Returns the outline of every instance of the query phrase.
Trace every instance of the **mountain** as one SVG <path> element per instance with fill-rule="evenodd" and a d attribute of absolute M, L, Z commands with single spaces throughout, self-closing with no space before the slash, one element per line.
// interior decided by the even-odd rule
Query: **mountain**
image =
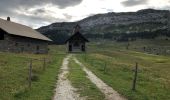
<path fill-rule="evenodd" d="M 158 35 L 163 34 L 163 35 L 167 34 L 168 15 L 170 14 L 168 10 L 161 10 L 147 9 L 143 9 L 145 10 L 140 10 L 136 12 L 130 12 L 114 13 L 114 12 L 103 14 L 99 14 L 92 16 L 86 18 L 76 22 L 68 22 L 54 23 L 50 25 L 41 27 L 37 30 L 43 34 L 50 38 L 55 42 L 53 43 L 63 43 L 72 33 L 73 27 L 78 23 L 81 27 L 81 32 L 88 38 L 95 39 L 99 38 L 114 39 L 120 39 L 120 37 L 132 37 L 136 37 L 139 35 L 140 37 L 147 38 L 154 37 Z"/>

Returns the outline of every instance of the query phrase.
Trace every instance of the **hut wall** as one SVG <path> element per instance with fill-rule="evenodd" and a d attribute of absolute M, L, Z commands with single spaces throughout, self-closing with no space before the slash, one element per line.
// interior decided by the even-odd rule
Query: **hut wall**
<path fill-rule="evenodd" d="M 4 36 L 4 40 L 0 40 L 0 51 L 4 51 L 13 52 L 20 53 L 24 52 L 31 53 L 39 53 L 43 54 L 44 53 L 48 53 L 48 43 L 45 41 L 35 39 L 24 37 L 17 36 L 5 34 Z"/>
<path fill-rule="evenodd" d="M 78 44 L 79 42 L 79 46 L 75 46 L 74 43 L 75 45 L 75 41 L 72 41 L 68 43 L 67 46 L 69 52 L 85 52 L 83 51 L 82 50 L 82 46 L 86 47 L 85 46 L 85 43 L 81 41 L 81 43 L 79 40 Z M 69 45 L 70 46 L 72 47 L 72 51 L 70 51 L 69 47 L 70 49 Z M 85 47 L 85 49 L 86 49 L 86 48 Z"/>

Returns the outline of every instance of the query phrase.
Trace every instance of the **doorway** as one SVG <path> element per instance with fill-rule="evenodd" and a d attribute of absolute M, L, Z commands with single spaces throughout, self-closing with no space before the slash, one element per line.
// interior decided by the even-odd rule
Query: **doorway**
<path fill-rule="evenodd" d="M 72 52 L 72 45 L 69 45 L 69 52 Z"/>
<path fill-rule="evenodd" d="M 38 46 L 36 46 L 36 53 L 39 54 L 39 51 L 40 47 Z"/>
<path fill-rule="evenodd" d="M 81 45 L 83 46 L 81 48 L 84 53 L 85 50 L 85 45 Z"/>
<path fill-rule="evenodd" d="M 4 34 L 5 32 L 4 31 L 0 29 L 0 40 L 4 40 Z"/>

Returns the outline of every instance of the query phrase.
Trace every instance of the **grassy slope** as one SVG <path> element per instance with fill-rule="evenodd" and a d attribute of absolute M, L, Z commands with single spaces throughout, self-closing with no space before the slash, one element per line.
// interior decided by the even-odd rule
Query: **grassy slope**
<path fill-rule="evenodd" d="M 53 94 L 54 87 L 56 83 L 56 78 L 59 70 L 58 70 L 61 64 L 62 60 L 65 55 L 66 54 L 61 54 L 60 52 L 56 52 L 57 47 L 52 47 L 52 50 L 49 55 L 44 55 L 24 54 L 4 53 L 0 53 L 0 96 L 0 100 L 50 100 Z M 33 61 L 33 75 L 38 77 L 39 78 L 35 81 L 33 81 L 31 89 L 28 88 L 28 83 L 27 79 L 28 75 L 28 61 L 32 58 L 41 59 L 45 57 L 49 59 L 52 59 L 52 62 L 47 64 L 47 66 L 46 71 L 43 71 L 42 68 L 42 61 Z"/>
<path fill-rule="evenodd" d="M 92 45 L 91 50 L 90 48 L 91 53 L 87 53 L 87 55 L 82 55 L 84 54 L 78 55 L 78 56 L 81 61 L 86 64 L 86 66 L 90 69 L 99 77 L 109 85 L 111 86 L 120 93 L 126 96 L 128 99 L 133 100 L 169 100 L 170 98 L 169 93 L 170 95 L 170 72 L 169 74 L 170 68 L 170 58 L 167 56 L 162 56 L 143 53 L 138 52 L 130 50 L 125 50 L 121 48 L 123 48 L 122 43 L 120 44 L 107 44 L 98 46 L 94 45 Z M 132 93 L 131 89 L 133 76 L 132 68 L 133 69 L 135 65 L 135 61 L 139 63 L 140 71 L 138 79 L 137 91 Z M 106 74 L 104 71 L 105 62 L 107 65 L 106 70 Z M 120 48 L 115 48 L 115 46 L 119 47 Z"/>
<path fill-rule="evenodd" d="M 104 100 L 104 96 L 96 86 L 92 83 L 91 82 L 86 76 L 86 73 L 82 70 L 81 66 L 77 65 L 72 59 L 69 64 L 70 69 L 70 73 L 69 73 L 68 77 L 74 87 L 77 88 L 79 93 L 81 97 L 84 97 L 88 99 L 86 100 Z"/>
<path fill-rule="evenodd" d="M 169 100 L 170 88 L 170 73 L 169 75 L 170 68 L 170 60 L 169 56 L 165 57 L 166 56 L 159 56 L 137 52 L 138 50 L 133 51 L 133 47 L 140 48 L 147 45 L 156 47 L 159 46 L 169 46 L 169 41 L 145 41 L 139 41 L 132 43 L 128 51 L 125 50 L 127 43 L 119 43 L 111 42 L 100 44 L 102 45 L 90 44 L 89 49 L 90 53 L 86 56 L 87 62 L 84 61 L 85 55 L 77 55 L 82 62 L 86 64 L 89 69 L 90 69 L 99 77 L 109 85 L 119 92 L 124 95 L 131 100 Z M 57 74 L 58 74 L 58 70 L 61 64 L 62 59 L 65 55 L 63 46 L 52 46 L 50 54 L 48 57 L 53 58 L 53 62 L 47 67 L 49 67 L 46 71 L 42 71 L 42 63 L 38 62 L 34 63 L 34 74 L 38 75 L 39 80 L 34 82 L 31 91 L 27 87 L 27 82 L 26 77 L 27 79 L 28 70 L 27 68 L 28 64 L 24 61 L 29 61 L 28 57 L 35 58 L 43 58 L 48 55 L 16 54 L 8 53 L 0 53 L 0 100 L 10 100 L 19 99 L 26 100 L 24 99 L 31 100 L 49 100 L 52 96 Z M 139 62 L 140 70 L 138 80 L 137 91 L 133 92 L 130 90 L 133 76 L 133 72 L 132 71 L 135 61 Z M 103 70 L 104 63 L 107 63 L 107 70 L 105 74 Z M 76 81 L 81 79 L 77 77 Z M 79 83 L 75 83 L 80 85 Z"/>

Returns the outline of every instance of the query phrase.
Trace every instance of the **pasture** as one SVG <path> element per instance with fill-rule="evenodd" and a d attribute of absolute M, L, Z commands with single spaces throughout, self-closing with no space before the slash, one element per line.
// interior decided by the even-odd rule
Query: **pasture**
<path fill-rule="evenodd" d="M 0 100 L 50 100 L 52 97 L 56 82 L 56 76 L 58 75 L 60 66 L 62 61 L 66 54 L 60 53 L 60 47 L 53 46 L 49 48 L 52 48 L 49 54 L 47 55 L 42 55 L 28 54 L 22 53 L 24 54 L 18 54 L 3 52 L 0 53 Z M 28 85 L 29 65 L 30 59 L 32 59 L 32 84 L 30 89 Z M 46 58 L 48 62 L 46 62 L 46 68 L 47 69 L 43 70 L 43 63 L 42 59 L 45 58 Z M 55 50 L 58 49 L 59 51 Z"/>
<path fill-rule="evenodd" d="M 139 40 L 141 41 L 129 42 L 130 43 L 124 42 L 119 43 L 108 41 L 92 42 L 88 44 L 88 48 L 86 53 L 78 53 L 72 54 L 80 61 L 99 78 L 123 96 L 130 100 L 169 100 L 170 98 L 170 60 L 170 56 L 167 52 L 163 52 L 158 54 L 157 49 L 165 49 L 161 51 L 168 51 L 169 49 L 170 42 L 168 41 Z M 59 72 L 60 66 L 61 68 L 63 58 L 67 55 L 65 46 L 52 45 L 50 48 L 50 53 L 47 55 L 24 54 L 4 53 L 0 52 L 0 99 L 3 100 L 48 100 L 52 99 Z M 73 86 L 77 89 L 80 96 L 84 97 L 88 100 L 97 100 L 95 99 L 104 100 L 104 95 L 99 90 L 86 76 L 85 72 L 70 58 L 69 68 L 70 73 L 68 74 L 68 78 Z M 42 59 L 46 58 L 49 60 L 46 64 L 46 68 L 47 69 L 43 70 L 43 62 L 38 60 L 33 60 L 33 68 L 32 72 L 34 77 L 33 78 L 31 88 L 28 87 L 28 81 L 29 63 L 30 59 Z M 139 67 L 136 87 L 136 91 L 132 91 L 132 83 L 134 76 L 134 70 L 136 61 Z M 144 51 L 143 47 L 150 48 L 154 51 Z M 156 48 L 156 50 L 153 49 Z"/>
<path fill-rule="evenodd" d="M 138 50 L 140 48 L 144 46 L 149 46 L 156 47 L 167 46 L 170 44 L 167 42 L 162 44 L 162 43 L 157 42 L 157 44 L 154 43 L 154 41 L 147 41 L 148 42 L 150 43 L 146 45 L 146 40 L 142 42 L 136 41 L 138 42 L 131 42 L 130 44 L 131 46 L 127 49 L 126 47 L 127 43 L 113 43 L 115 42 L 110 43 L 107 41 L 108 42 L 94 43 L 89 45 L 89 51 L 85 54 L 77 54 L 76 56 L 94 73 L 106 83 L 121 94 L 123 95 L 130 100 L 169 100 L 170 98 L 170 72 L 169 74 L 170 68 L 170 59 L 169 55 L 164 55 L 153 54 L 146 52 Z M 137 80 L 137 84 L 136 91 L 132 91 L 132 83 L 134 76 L 134 70 L 136 61 L 138 64 L 139 68 Z M 135 47 L 136 49 L 133 48 Z"/>

